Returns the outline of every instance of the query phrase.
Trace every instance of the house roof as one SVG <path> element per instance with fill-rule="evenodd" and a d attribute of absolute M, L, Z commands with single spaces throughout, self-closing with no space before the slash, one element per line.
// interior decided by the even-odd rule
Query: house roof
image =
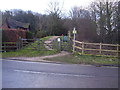
<path fill-rule="evenodd" d="M 23 23 L 10 18 L 4 18 L 2 23 L 2 27 L 10 28 L 14 29 L 21 28 L 25 29 L 29 29 L 30 24 L 28 23 Z"/>
<path fill-rule="evenodd" d="M 23 23 L 10 18 L 8 18 L 7 17 L 6 22 L 9 28 L 25 28 L 25 29 L 29 28 L 29 25 L 31 24 L 27 23 Z"/>

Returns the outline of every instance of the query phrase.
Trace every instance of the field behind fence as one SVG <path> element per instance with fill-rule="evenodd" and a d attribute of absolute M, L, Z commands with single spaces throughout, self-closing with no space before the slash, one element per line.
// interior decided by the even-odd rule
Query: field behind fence
<path fill-rule="evenodd" d="M 72 46 L 75 48 L 75 51 L 80 53 L 81 54 L 90 54 L 94 55 L 107 56 L 118 57 L 120 52 L 120 45 L 118 44 L 111 44 L 97 43 L 92 43 L 82 42 L 74 40 L 72 41 L 75 42 L 75 45 Z"/>

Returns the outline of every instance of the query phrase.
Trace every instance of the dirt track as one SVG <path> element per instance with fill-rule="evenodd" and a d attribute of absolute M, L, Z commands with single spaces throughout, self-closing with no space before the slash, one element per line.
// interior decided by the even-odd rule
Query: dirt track
<path fill-rule="evenodd" d="M 59 37 L 61 36 L 53 36 L 44 42 L 46 44 L 44 44 L 46 49 L 50 50 L 54 50 L 48 46 L 47 45 L 47 44 L 51 44 L 53 41 L 54 40 L 58 38 Z"/>
<path fill-rule="evenodd" d="M 69 55 L 70 53 L 64 51 L 60 51 L 62 52 L 54 55 L 45 56 L 37 57 L 12 57 L 7 59 L 18 60 L 31 61 L 39 61 L 52 62 L 52 61 L 43 60 L 46 58 L 51 58 L 61 56 Z"/>

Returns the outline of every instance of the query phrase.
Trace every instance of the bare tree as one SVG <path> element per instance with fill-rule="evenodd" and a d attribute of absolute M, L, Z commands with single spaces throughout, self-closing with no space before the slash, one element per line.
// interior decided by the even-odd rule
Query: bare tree
<path fill-rule="evenodd" d="M 81 7 L 73 6 L 75 7 L 71 8 L 70 12 L 68 13 L 70 13 L 70 17 L 73 18 L 85 18 L 90 19 L 90 12 L 87 10 Z"/>
<path fill-rule="evenodd" d="M 91 16 L 92 20 L 95 21 L 95 22 L 97 26 L 97 31 L 100 37 L 100 41 L 102 42 L 111 43 L 115 42 L 115 40 L 116 39 L 112 38 L 116 36 L 113 36 L 113 33 L 117 32 L 117 26 L 116 28 L 118 20 L 116 19 L 118 19 L 117 8 L 117 0 L 116 1 L 114 0 L 115 1 L 105 0 L 99 0 L 94 2 L 93 2 L 90 7 L 92 8 L 90 8 Z"/>
<path fill-rule="evenodd" d="M 62 13 L 63 3 L 61 6 L 59 2 L 50 2 L 47 9 L 49 19 L 48 17 L 48 20 L 49 24 L 48 22 L 49 34 L 52 35 L 61 35 L 61 34 L 66 32 L 66 30 L 65 30 L 63 25 L 62 16 L 61 17 Z"/>
<path fill-rule="evenodd" d="M 60 16 L 62 14 L 63 4 L 65 3 L 62 3 L 62 6 L 59 2 L 55 1 L 52 1 L 54 2 L 50 2 L 48 5 L 48 6 L 47 10 L 46 10 L 48 14 L 54 14 L 58 16 Z"/>
<path fill-rule="evenodd" d="M 96 27 L 94 23 L 91 19 L 90 13 L 89 10 L 85 9 L 81 7 L 73 7 L 70 12 L 71 21 L 72 23 L 71 22 L 72 26 L 71 24 L 72 27 L 76 27 L 76 28 L 78 32 L 77 36 L 77 40 L 84 41 L 93 42 L 95 38 L 94 38 L 96 35 Z"/>

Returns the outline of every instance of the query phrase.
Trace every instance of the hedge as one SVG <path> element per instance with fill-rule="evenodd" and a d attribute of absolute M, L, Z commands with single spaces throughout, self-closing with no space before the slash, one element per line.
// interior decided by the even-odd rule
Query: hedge
<path fill-rule="evenodd" d="M 26 38 L 26 31 L 25 30 L 17 29 L 9 29 L 7 30 L 2 30 L 2 42 L 16 42 L 17 41 L 19 37 L 24 38 Z"/>
<path fill-rule="evenodd" d="M 33 39 L 33 33 L 29 31 L 27 31 L 26 34 L 26 39 Z"/>

